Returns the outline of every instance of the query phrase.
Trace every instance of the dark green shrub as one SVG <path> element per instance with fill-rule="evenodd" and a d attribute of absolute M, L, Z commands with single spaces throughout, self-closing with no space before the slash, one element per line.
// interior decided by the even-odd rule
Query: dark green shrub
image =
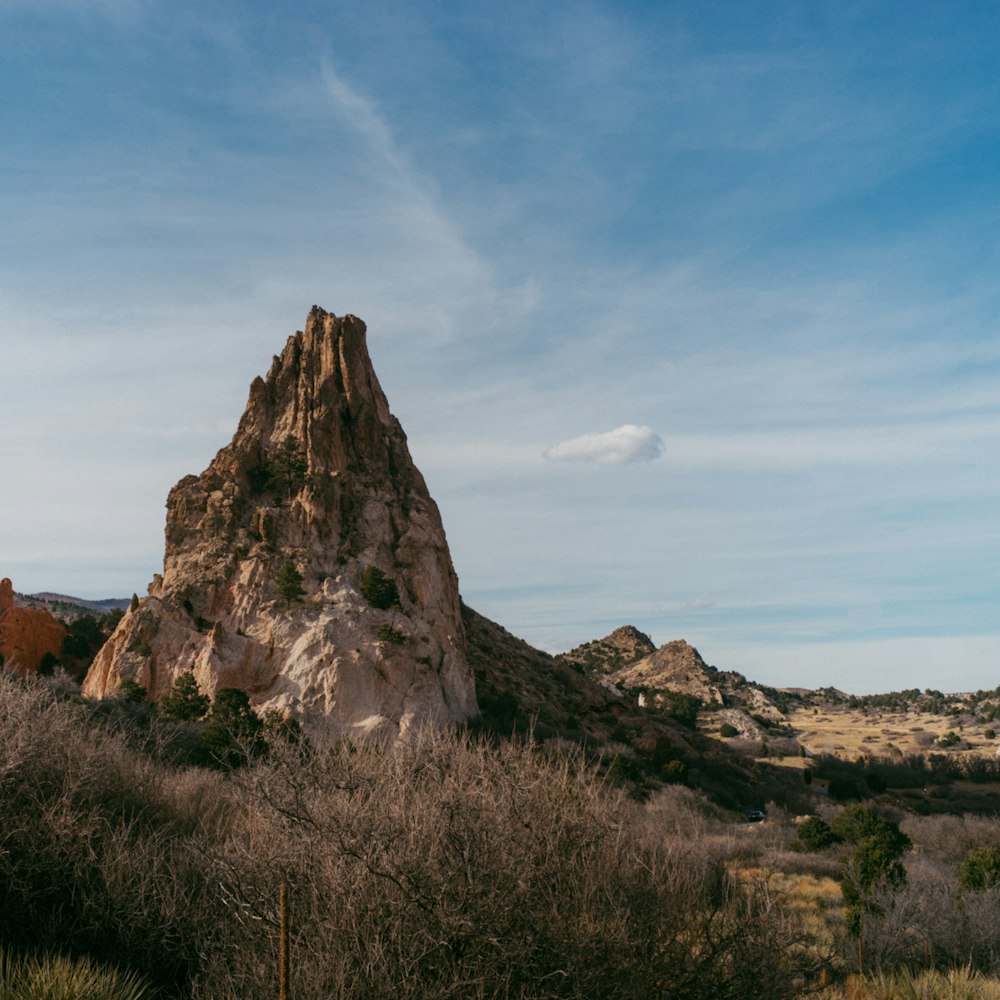
<path fill-rule="evenodd" d="M 401 630 L 394 628 L 388 623 L 383 623 L 378 626 L 377 633 L 379 640 L 385 642 L 395 645 L 403 644 L 406 640 L 406 636 Z"/>
<path fill-rule="evenodd" d="M 720 727 L 719 732 L 721 737 L 726 738 L 731 738 L 739 735 L 739 730 L 734 726 L 728 723 L 723 723 Z"/>
<path fill-rule="evenodd" d="M 697 717 L 702 704 L 701 700 L 695 696 L 679 692 L 666 691 L 661 693 L 664 709 L 671 718 L 690 729 L 695 729 L 697 725 Z"/>
<path fill-rule="evenodd" d="M 817 816 L 810 816 L 798 824 L 796 831 L 798 842 L 804 850 L 813 851 L 822 850 L 838 842 L 840 838 L 823 819 Z"/>
<path fill-rule="evenodd" d="M 865 777 L 865 782 L 868 788 L 875 794 L 880 794 L 886 791 L 887 786 L 885 780 L 876 772 L 869 772 Z"/>
<path fill-rule="evenodd" d="M 285 560 L 276 577 L 276 585 L 279 593 L 286 602 L 286 607 L 290 607 L 292 602 L 300 600 L 304 592 L 302 585 L 303 581 L 303 576 L 298 570 L 294 561 L 290 558 Z"/>
<path fill-rule="evenodd" d="M 104 643 L 106 637 L 98 619 L 91 615 L 83 615 L 70 624 L 62 646 L 62 655 L 71 659 L 89 662 Z"/>
<path fill-rule="evenodd" d="M 55 669 L 59 664 L 59 660 L 50 652 L 46 652 L 43 656 L 37 668 L 37 675 L 44 677 L 49 677 L 53 676 Z"/>
<path fill-rule="evenodd" d="M 830 779 L 828 786 L 829 796 L 839 802 L 843 802 L 861 798 L 856 782 L 849 777 L 838 776 Z"/>
<path fill-rule="evenodd" d="M 194 762 L 202 766 L 226 770 L 242 767 L 252 759 L 261 755 L 266 749 L 263 733 L 263 723 L 251 706 L 247 693 L 239 688 L 223 687 L 216 692 L 194 754 Z"/>
<path fill-rule="evenodd" d="M 210 707 L 211 699 L 200 691 L 192 671 L 185 671 L 177 677 L 170 693 L 160 701 L 159 706 L 161 712 L 169 718 L 185 721 L 191 721 L 203 718 Z"/>
<path fill-rule="evenodd" d="M 682 783 L 686 780 L 687 774 L 687 768 L 682 760 L 674 759 L 666 762 L 662 767 L 661 772 L 663 779 L 671 783 Z"/>
<path fill-rule="evenodd" d="M 360 584 L 361 592 L 371 605 L 382 610 L 386 610 L 400 603 L 398 590 L 394 581 L 386 576 L 378 567 L 372 565 L 367 567 L 362 574 Z"/>
<path fill-rule="evenodd" d="M 284 715 L 277 709 L 272 707 L 267 709 L 262 717 L 262 734 L 269 748 L 284 746 L 297 746 L 303 742 L 304 736 L 300 723 L 295 719 Z"/>
<path fill-rule="evenodd" d="M 983 846 L 970 849 L 960 864 L 958 875 L 959 884 L 962 888 L 974 890 L 985 890 L 1000 884 L 1000 849 L 994 846 Z"/>
<path fill-rule="evenodd" d="M 266 461 L 263 461 L 257 465 L 248 469 L 247 474 L 249 485 L 252 493 L 257 494 L 262 494 L 266 492 L 271 484 L 272 479 L 271 470 Z"/>
<path fill-rule="evenodd" d="M 270 469 L 273 481 L 283 489 L 289 499 L 299 492 L 307 482 L 308 462 L 304 452 L 294 435 L 288 435 L 271 458 Z"/>
<path fill-rule="evenodd" d="M 118 697 L 127 702 L 140 703 L 146 701 L 147 690 L 135 680 L 130 678 L 121 682 L 116 691 Z"/>

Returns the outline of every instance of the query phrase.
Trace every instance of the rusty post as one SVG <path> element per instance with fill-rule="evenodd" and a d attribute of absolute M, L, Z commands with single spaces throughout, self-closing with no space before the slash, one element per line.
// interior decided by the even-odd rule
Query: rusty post
<path fill-rule="evenodd" d="M 282 882 L 279 891 L 279 1000 L 289 1000 L 289 928 L 288 905 L 288 887 L 286 882 Z"/>

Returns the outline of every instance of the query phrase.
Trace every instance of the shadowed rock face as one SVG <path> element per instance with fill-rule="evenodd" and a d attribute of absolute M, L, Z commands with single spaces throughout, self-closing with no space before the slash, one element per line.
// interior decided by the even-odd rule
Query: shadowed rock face
<path fill-rule="evenodd" d="M 340 734 L 399 733 L 430 720 L 447 725 L 476 715 L 475 691 L 467 660 L 457 583 L 438 511 L 409 455 L 404 432 L 390 411 L 367 354 L 365 323 L 353 316 L 339 318 L 313 306 L 304 330 L 290 338 L 265 378 L 252 382 L 248 404 L 232 442 L 220 451 L 203 474 L 182 479 L 168 496 L 164 572 L 149 586 L 149 594 L 130 610 L 91 666 L 84 693 L 102 697 L 130 677 L 146 687 L 154 701 L 168 693 L 180 671 L 193 670 L 204 692 L 231 685 L 246 690 L 258 707 L 273 707 Z M 362 594 L 361 579 L 374 566 L 396 586 L 398 606 L 379 610 Z M 300 597 L 277 585 L 290 567 L 302 577 Z"/>
<path fill-rule="evenodd" d="M 24 675 L 36 672 L 47 655 L 58 656 L 67 633 L 63 625 L 46 610 L 15 607 L 12 580 L 5 578 L 0 581 L 0 651 L 6 669 Z"/>

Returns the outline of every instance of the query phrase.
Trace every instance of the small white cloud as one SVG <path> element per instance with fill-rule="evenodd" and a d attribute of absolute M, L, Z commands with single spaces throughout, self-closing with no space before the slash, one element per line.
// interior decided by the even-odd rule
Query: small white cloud
<path fill-rule="evenodd" d="M 622 464 L 656 459 L 663 453 L 664 445 L 662 438 L 648 426 L 627 424 L 608 432 L 585 434 L 556 444 L 545 451 L 542 456 L 549 461 L 580 461 L 604 464 Z"/>

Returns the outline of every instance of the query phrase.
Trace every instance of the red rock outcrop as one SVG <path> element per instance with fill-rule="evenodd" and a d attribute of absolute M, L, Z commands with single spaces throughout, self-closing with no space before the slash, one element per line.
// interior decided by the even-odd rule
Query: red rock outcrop
<path fill-rule="evenodd" d="M 46 610 L 15 607 L 12 581 L 5 577 L 0 583 L 0 651 L 5 669 L 24 675 L 36 672 L 47 656 L 59 657 L 67 632 L 65 627 Z"/>
<path fill-rule="evenodd" d="M 410 457 L 402 429 L 391 413 L 368 356 L 365 323 L 350 315 L 340 318 L 313 306 L 304 330 L 291 337 L 265 378 L 252 383 L 247 407 L 232 442 L 220 451 L 203 474 L 182 479 L 168 496 L 164 572 L 149 586 L 149 595 L 127 613 L 88 671 L 84 692 L 95 697 L 111 693 L 124 679 L 134 679 L 159 700 L 182 671 L 193 670 L 203 692 L 234 685 L 247 691 L 257 707 L 273 707 L 338 733 L 395 735 L 432 719 L 449 725 L 477 714 L 474 684 L 467 660 L 457 583 L 439 513 Z M 361 578 L 373 566 L 396 587 L 398 604 L 382 610 L 364 595 Z M 301 575 L 302 597 L 295 594 L 296 573 Z"/>

